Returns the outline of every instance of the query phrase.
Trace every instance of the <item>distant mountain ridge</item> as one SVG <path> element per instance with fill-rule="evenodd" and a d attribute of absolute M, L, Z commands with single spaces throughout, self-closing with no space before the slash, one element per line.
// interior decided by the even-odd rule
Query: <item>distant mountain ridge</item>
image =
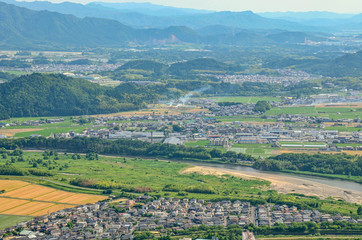
<path fill-rule="evenodd" d="M 72 15 L 46 11 L 36 11 L 10 4 L 0 2 L 0 48 L 15 49 L 19 50 L 26 49 L 55 49 L 91 47 L 122 47 L 131 44 L 158 45 L 178 43 L 198 43 L 216 45 L 223 45 L 264 46 L 272 44 L 282 44 L 289 43 L 288 40 L 276 38 L 272 39 L 267 37 L 271 34 L 278 32 L 284 32 L 291 37 L 297 33 L 278 30 L 257 30 L 217 25 L 216 27 L 208 27 L 198 30 L 194 30 L 188 27 L 182 26 L 172 26 L 162 29 L 136 29 L 123 24 L 118 21 L 106 19 L 89 17 L 79 18 Z M 231 15 L 227 12 L 219 12 L 217 16 L 224 16 L 226 22 L 233 15 L 242 22 L 256 28 L 264 24 L 264 19 L 250 12 L 236 13 Z M 315 34 L 309 33 L 304 35 L 311 39 Z M 198 21 L 199 15 L 196 15 L 193 21 Z M 248 21 L 253 18 L 253 23 Z M 208 22 L 204 20 L 204 26 Z M 270 27 L 276 22 L 272 22 Z M 211 14 L 210 21 L 213 18 Z"/>
<path fill-rule="evenodd" d="M 172 26 L 185 26 L 196 29 L 212 25 L 225 25 L 230 27 L 234 27 L 246 29 L 274 29 L 306 31 L 319 31 L 315 27 L 305 26 L 298 23 L 277 19 L 264 18 L 250 11 L 238 12 L 217 12 L 189 9 L 175 8 L 143 3 L 105 3 L 95 2 L 84 5 L 76 3 L 66 2 L 56 4 L 44 1 L 26 2 L 11 0 L 1 0 L 4 2 L 15 5 L 28 8 L 32 10 L 45 10 L 58 12 L 64 14 L 71 14 L 78 17 L 95 17 L 116 20 L 126 25 L 138 28 L 166 28 Z"/>

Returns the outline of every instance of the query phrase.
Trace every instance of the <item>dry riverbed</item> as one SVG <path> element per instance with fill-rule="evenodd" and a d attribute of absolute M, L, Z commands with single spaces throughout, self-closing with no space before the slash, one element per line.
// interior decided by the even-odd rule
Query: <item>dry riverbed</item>
<path fill-rule="evenodd" d="M 307 195 L 312 196 L 317 196 L 323 199 L 330 197 L 338 199 L 343 199 L 349 202 L 357 203 L 362 205 L 362 192 L 356 191 L 345 190 L 340 188 L 327 185 L 321 183 L 290 177 L 270 174 L 249 172 L 243 171 L 224 169 L 215 168 L 211 167 L 206 167 L 196 166 L 194 167 L 188 168 L 181 171 L 181 173 L 194 173 L 194 172 L 205 175 L 214 175 L 219 176 L 226 175 L 231 175 L 242 178 L 247 179 L 254 179 L 259 178 L 271 182 L 270 188 L 280 193 L 298 193 Z"/>

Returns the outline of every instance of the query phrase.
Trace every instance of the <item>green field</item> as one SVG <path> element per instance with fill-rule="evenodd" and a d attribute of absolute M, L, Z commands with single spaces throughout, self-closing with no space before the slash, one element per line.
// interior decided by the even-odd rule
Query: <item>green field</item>
<path fill-rule="evenodd" d="M 29 137 L 29 136 L 34 134 L 38 134 L 42 136 L 47 137 L 51 135 L 52 134 L 56 134 L 69 132 L 73 131 L 76 133 L 81 133 L 87 127 L 79 126 L 77 127 L 59 127 L 46 128 L 42 130 L 36 131 L 26 132 L 14 134 L 16 135 L 13 137 Z"/>
<path fill-rule="evenodd" d="M 190 141 L 185 143 L 185 146 L 200 146 L 204 147 L 206 146 L 210 146 L 210 141 L 208 140 L 200 140 L 196 141 Z"/>
<path fill-rule="evenodd" d="M 353 127 L 338 126 L 334 127 L 325 127 L 325 130 L 335 130 L 341 132 L 357 132 L 362 130 L 362 128 L 354 127 Z"/>
<path fill-rule="evenodd" d="M 23 216 L 5 215 L 0 215 L 0 230 L 9 227 L 14 226 L 19 223 L 24 221 L 28 221 L 32 219 L 32 217 L 27 216 Z"/>
<path fill-rule="evenodd" d="M 210 175 L 203 175 L 196 173 L 181 173 L 181 171 L 189 167 L 187 163 L 172 162 L 164 160 L 133 158 L 99 156 L 98 160 L 91 160 L 84 155 L 80 155 L 76 157 L 72 154 L 67 154 L 59 153 L 58 156 L 46 154 L 46 156 L 41 152 L 25 152 L 20 160 L 16 157 L 4 159 L 0 158 L 0 165 L 4 165 L 6 162 L 18 168 L 25 169 L 36 169 L 50 172 L 55 175 L 49 177 L 41 176 L 3 176 L 3 178 L 24 180 L 41 184 L 64 190 L 78 192 L 96 188 L 100 190 L 112 188 L 115 194 L 126 192 L 129 194 L 141 194 L 146 193 L 150 195 L 168 197 L 205 199 L 205 200 L 225 198 L 234 199 L 241 199 L 247 201 L 264 200 L 268 199 L 271 194 L 277 194 L 269 189 L 269 182 L 261 180 L 248 180 L 228 175 L 224 175 L 221 177 Z M 333 207 L 329 208 L 339 212 L 355 214 L 359 205 L 343 202 L 328 201 Z M 288 202 L 294 204 L 306 201 L 322 201 L 299 196 L 278 194 L 278 201 Z M 78 180 L 85 184 L 80 187 L 70 185 L 72 180 Z M 254 147 L 253 152 L 259 154 L 261 148 Z M 268 146 L 265 145 L 264 153 Z M 242 147 L 245 145 L 239 145 L 236 147 Z"/>
<path fill-rule="evenodd" d="M 280 102 L 281 100 L 281 98 L 277 97 L 245 97 L 239 96 L 241 97 L 220 97 L 214 98 L 212 99 L 216 99 L 217 102 L 228 102 L 245 103 L 256 103 L 259 101 L 271 101 Z"/>
<path fill-rule="evenodd" d="M 265 158 L 271 156 L 273 150 L 277 150 L 279 148 L 270 148 L 271 144 L 234 144 L 232 148 L 229 149 L 232 151 L 234 151 L 238 153 L 242 153 L 251 155 L 254 157 L 261 157 Z"/>
<path fill-rule="evenodd" d="M 270 115 L 268 116 L 275 115 L 296 114 L 300 114 L 312 116 L 326 117 L 332 119 L 343 119 L 341 118 L 349 119 L 362 118 L 362 109 L 360 108 L 352 108 L 348 107 L 344 108 L 330 107 L 318 107 L 318 108 L 314 106 L 298 106 L 294 107 L 287 107 L 273 108 L 265 113 L 265 115 Z"/>
<path fill-rule="evenodd" d="M 228 176 L 221 178 L 214 176 L 205 176 L 194 173 L 192 174 L 181 174 L 180 171 L 189 166 L 184 163 L 172 162 L 157 160 L 148 160 L 136 158 L 99 157 L 99 160 L 87 160 L 84 155 L 79 159 L 73 160 L 71 154 L 66 155 L 62 154 L 58 155 L 59 160 L 54 160 L 52 156 L 44 160 L 41 153 L 26 152 L 24 156 L 25 162 L 16 162 L 12 165 L 23 168 L 32 169 L 34 164 L 28 162 L 34 159 L 36 160 L 38 169 L 46 170 L 50 168 L 55 168 L 49 171 L 56 173 L 54 176 L 48 178 L 58 182 L 67 184 L 73 179 L 79 178 L 86 179 L 91 179 L 103 186 L 116 186 L 115 189 L 120 191 L 123 190 L 134 192 L 136 188 L 146 188 L 151 189 L 149 194 L 160 194 L 164 196 L 172 196 L 177 197 L 179 192 L 183 192 L 190 188 L 197 188 L 201 189 L 205 188 L 212 190 L 213 194 L 207 194 L 188 192 L 185 194 L 190 198 L 194 197 L 198 198 L 207 199 L 225 196 L 225 194 L 231 197 L 246 197 L 258 193 L 260 189 L 268 185 L 266 181 L 252 180 L 241 180 L 237 178 Z M 164 187 L 170 184 L 174 184 L 178 191 L 164 191 Z M 7 160 L 1 159 L 0 164 Z"/>
<path fill-rule="evenodd" d="M 5 128 L 5 130 L 8 129 L 32 129 L 36 128 L 41 130 L 26 132 L 15 133 L 14 137 L 28 137 L 33 134 L 38 134 L 42 136 L 48 137 L 49 136 L 53 133 L 53 134 L 64 133 L 73 131 L 76 133 L 80 133 L 85 129 L 94 127 L 92 123 L 78 124 L 71 121 L 73 120 L 69 117 L 64 117 L 65 121 L 64 122 L 56 123 L 48 123 L 42 124 L 39 126 L 21 126 L 23 125 L 15 126 L 10 126 Z M 14 118 L 10 120 L 1 121 L 7 123 L 18 121 L 20 124 L 29 120 L 43 120 L 55 118 L 57 117 L 51 117 L 47 118 L 41 117 L 37 117 L 39 118 Z"/>

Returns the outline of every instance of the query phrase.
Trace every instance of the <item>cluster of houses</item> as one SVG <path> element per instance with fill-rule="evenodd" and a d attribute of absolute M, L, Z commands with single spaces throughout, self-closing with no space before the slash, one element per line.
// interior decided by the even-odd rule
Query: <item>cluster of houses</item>
<path fill-rule="evenodd" d="M 141 196 L 134 200 L 129 200 L 122 204 L 105 202 L 85 205 L 59 211 L 45 216 L 37 217 L 30 221 L 21 223 L 16 226 L 3 230 L 0 235 L 21 228 L 19 239 L 106 239 L 133 239 L 135 232 L 150 231 L 157 236 L 168 235 L 180 235 L 183 231 L 192 227 L 203 225 L 211 226 L 216 225 L 224 226 L 235 225 L 245 226 L 251 223 L 257 226 L 267 225 L 272 226 L 277 222 L 289 225 L 293 222 L 321 222 L 346 221 L 352 223 L 362 223 L 362 219 L 356 220 L 350 217 L 334 216 L 323 214 L 316 210 L 299 210 L 295 207 L 272 205 L 265 205 L 253 206 L 248 202 L 233 201 L 207 202 L 203 200 L 162 198 L 144 203 L 148 196 Z M 247 233 L 248 238 L 253 234 Z"/>
<path fill-rule="evenodd" d="M 114 140 L 119 139 L 131 139 L 157 143 L 168 143 L 178 145 L 191 141 L 206 140 L 210 142 L 209 146 L 221 146 L 228 149 L 234 144 L 264 144 L 271 143 L 278 147 L 306 148 L 306 146 L 296 146 L 279 145 L 278 142 L 318 142 L 323 144 L 310 144 L 315 149 L 326 151 L 360 150 L 362 146 L 355 145 L 362 142 L 362 131 L 341 132 L 336 130 L 327 130 L 327 127 L 336 127 L 348 125 L 353 126 L 357 129 L 362 128 L 361 119 L 333 119 L 296 114 L 288 114 L 276 116 L 265 116 L 265 122 L 241 121 L 232 117 L 244 114 L 255 118 L 254 104 L 239 104 L 228 106 L 220 106 L 210 99 L 188 99 L 186 104 L 195 104 L 200 106 L 206 111 L 186 113 L 177 115 L 163 114 L 100 117 L 92 118 L 94 128 L 86 129 L 80 133 L 71 132 L 52 134 L 52 137 L 67 138 L 78 137 L 94 137 Z M 59 117 L 59 119 L 31 120 L 24 122 L 0 123 L 0 127 L 15 126 L 21 125 L 26 126 L 38 126 L 48 123 L 58 123 L 65 120 Z M 342 147 L 335 145 L 339 143 L 352 143 Z M 220 117 L 229 117 L 230 120 L 219 121 Z M 280 103 L 271 103 L 276 106 Z"/>
<path fill-rule="evenodd" d="M 0 122 L 0 127 L 6 127 L 23 126 L 40 126 L 44 124 L 60 123 L 66 121 L 62 118 L 56 118 L 54 119 L 34 120 L 28 120 L 21 123 L 19 121 L 15 121 L 10 123 L 2 122 Z"/>
<path fill-rule="evenodd" d="M 319 118 L 307 117 L 302 117 L 295 115 L 287 115 L 282 118 L 288 119 L 311 120 L 305 124 L 301 121 L 290 122 L 284 121 L 259 123 L 253 122 L 232 121 L 228 122 L 219 122 L 215 116 L 207 115 L 203 113 L 189 113 L 181 115 L 162 115 L 140 116 L 126 116 L 100 117 L 93 120 L 98 129 L 87 129 L 80 133 L 62 133 L 54 135 L 56 137 L 73 137 L 77 136 L 96 137 L 115 140 L 116 139 L 127 139 L 140 140 L 155 143 L 161 142 L 179 145 L 189 141 L 207 140 L 210 141 L 210 146 L 220 146 L 227 148 L 235 144 L 259 144 L 276 143 L 275 147 L 287 147 L 304 148 L 309 146 L 308 144 L 304 145 L 287 145 L 288 142 L 311 142 L 310 147 L 325 151 L 356 150 L 360 150 L 362 146 L 357 146 L 352 143 L 362 143 L 362 132 L 340 132 L 336 130 L 324 130 L 324 123 L 318 125 L 312 123 L 323 120 Z M 347 145 L 339 148 L 336 143 L 351 143 L 351 146 Z M 175 132 L 172 127 L 174 125 L 179 126 L 179 131 Z M 283 145 L 278 144 L 280 142 L 287 143 Z M 334 124 L 340 124 L 344 122 L 336 122 Z M 322 144 L 316 144 L 312 142 L 318 142 Z"/>
<path fill-rule="evenodd" d="M 296 71 L 288 69 L 277 69 L 275 74 L 273 75 L 250 74 L 250 75 L 235 74 L 231 75 L 227 74 L 202 74 L 200 75 L 214 77 L 218 79 L 223 82 L 233 83 L 254 82 L 260 82 L 272 84 L 282 84 L 285 86 L 293 85 L 301 81 L 309 80 L 313 77 L 311 75 L 305 72 L 301 71 Z"/>

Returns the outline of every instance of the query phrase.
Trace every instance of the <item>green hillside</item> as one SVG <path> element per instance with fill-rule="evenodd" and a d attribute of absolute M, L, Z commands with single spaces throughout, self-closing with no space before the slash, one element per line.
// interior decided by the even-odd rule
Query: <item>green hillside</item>
<path fill-rule="evenodd" d="M 0 85 L 0 118 L 13 117 L 46 116 L 54 116 L 77 115 L 107 113 L 137 109 L 144 106 L 145 102 L 151 102 L 157 100 L 163 94 L 167 94 L 167 89 L 162 85 L 144 87 L 129 83 L 121 85 L 114 89 L 101 86 L 81 79 L 77 79 L 55 74 L 35 74 L 23 76 L 6 83 Z"/>

